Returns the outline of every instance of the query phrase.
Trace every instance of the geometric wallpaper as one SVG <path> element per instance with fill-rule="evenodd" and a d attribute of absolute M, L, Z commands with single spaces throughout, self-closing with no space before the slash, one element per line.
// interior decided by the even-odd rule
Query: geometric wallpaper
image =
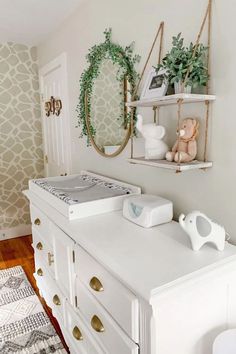
<path fill-rule="evenodd" d="M 39 88 L 37 58 L 37 52 L 35 47 L 31 48 L 24 45 L 12 43 L 0 44 L 0 230 L 15 227 L 19 225 L 30 224 L 28 202 L 21 191 L 28 188 L 28 180 L 32 178 L 41 177 L 43 173 L 42 133 L 41 122 Z"/>

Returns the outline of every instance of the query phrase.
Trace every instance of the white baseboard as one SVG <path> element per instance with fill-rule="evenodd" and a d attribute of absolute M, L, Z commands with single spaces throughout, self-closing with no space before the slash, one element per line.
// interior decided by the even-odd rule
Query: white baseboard
<path fill-rule="evenodd" d="M 4 240 L 13 238 L 22 236 L 29 235 L 32 233 L 31 229 L 31 225 L 21 225 L 8 229 L 4 229 L 0 230 L 0 240 Z"/>

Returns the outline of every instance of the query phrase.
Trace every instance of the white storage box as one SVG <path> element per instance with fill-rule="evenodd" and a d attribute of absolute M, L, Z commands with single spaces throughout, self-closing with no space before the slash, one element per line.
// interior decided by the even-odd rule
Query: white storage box
<path fill-rule="evenodd" d="M 127 219 L 143 227 L 148 228 L 157 225 L 170 222 L 173 217 L 173 203 L 170 201 L 161 197 L 152 195 L 142 194 L 143 195 L 133 196 L 129 197 L 124 200 L 123 209 L 123 216 Z"/>

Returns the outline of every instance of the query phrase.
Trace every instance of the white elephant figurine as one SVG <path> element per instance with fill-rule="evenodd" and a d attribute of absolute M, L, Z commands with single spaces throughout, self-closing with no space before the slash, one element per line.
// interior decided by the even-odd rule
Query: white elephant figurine
<path fill-rule="evenodd" d="M 224 227 L 214 222 L 204 214 L 199 211 L 191 211 L 186 217 L 183 213 L 179 217 L 179 222 L 181 226 L 190 238 L 193 250 L 197 251 L 206 243 L 210 243 L 214 244 L 219 251 L 223 251 L 225 246 L 226 234 Z"/>
<path fill-rule="evenodd" d="M 166 154 L 169 149 L 169 148 L 166 143 L 162 140 L 164 137 L 166 133 L 165 127 L 151 123 L 147 124 L 143 124 L 143 120 L 142 116 L 138 113 L 136 127 L 137 129 L 142 135 L 145 139 L 145 159 L 164 159 Z"/>

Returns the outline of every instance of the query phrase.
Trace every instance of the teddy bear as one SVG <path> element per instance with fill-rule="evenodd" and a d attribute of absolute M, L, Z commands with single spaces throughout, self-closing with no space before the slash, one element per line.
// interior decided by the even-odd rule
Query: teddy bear
<path fill-rule="evenodd" d="M 164 137 L 166 133 L 166 131 L 164 127 L 153 123 L 143 124 L 143 119 L 142 117 L 139 113 L 137 116 L 137 120 L 136 127 L 137 129 L 142 135 L 145 139 L 145 159 L 164 159 L 167 151 L 169 150 L 169 148 L 166 143 L 162 140 Z"/>
<path fill-rule="evenodd" d="M 179 134 L 179 139 L 175 143 L 171 151 L 166 152 L 166 160 L 172 162 L 172 161 L 179 162 L 190 162 L 196 158 L 197 152 L 197 144 L 196 139 L 198 135 L 198 130 L 199 124 L 197 120 L 192 118 L 185 118 L 181 123 L 179 131 L 176 132 Z"/>

